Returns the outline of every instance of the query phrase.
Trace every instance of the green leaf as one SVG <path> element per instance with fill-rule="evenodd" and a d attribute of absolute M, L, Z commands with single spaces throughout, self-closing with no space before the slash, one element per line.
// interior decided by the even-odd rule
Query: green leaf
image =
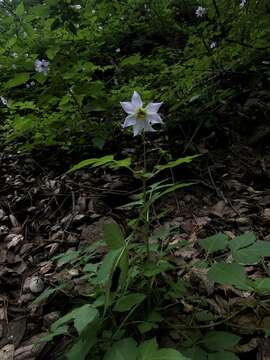
<path fill-rule="evenodd" d="M 77 170 L 81 169 L 87 166 L 97 167 L 105 165 L 112 162 L 114 158 L 114 156 L 112 155 L 106 155 L 106 156 L 99 158 L 95 158 L 84 160 L 75 165 L 69 170 L 68 169 L 67 173 L 73 172 Z"/>
<path fill-rule="evenodd" d="M 18 16 L 22 16 L 24 13 L 24 5 L 23 1 L 21 2 L 20 2 L 16 8 L 16 15 Z"/>
<path fill-rule="evenodd" d="M 114 169 L 118 169 L 123 167 L 125 168 L 129 168 L 131 164 L 131 158 L 126 158 L 124 159 L 118 160 L 114 160 L 110 165 L 109 164 L 110 168 Z"/>
<path fill-rule="evenodd" d="M 139 355 L 139 351 L 137 347 L 137 345 L 134 339 L 130 338 L 125 338 L 127 339 L 124 339 L 114 343 L 111 349 L 108 350 L 103 359 L 104 360 L 137 360 Z"/>
<path fill-rule="evenodd" d="M 148 263 L 144 265 L 144 267 L 143 271 L 145 276 L 148 277 L 152 277 L 165 272 L 169 270 L 174 268 L 168 261 L 164 260 L 161 260 L 156 263 Z"/>
<path fill-rule="evenodd" d="M 270 291 L 270 279 L 269 277 L 267 278 L 263 278 L 255 279 L 254 283 L 253 284 L 254 289 L 259 292 L 265 293 L 269 293 Z"/>
<path fill-rule="evenodd" d="M 199 241 L 200 246 L 204 249 L 208 251 L 208 253 L 213 253 L 217 251 L 225 249 L 227 245 L 228 241 L 228 236 L 224 234 L 220 233 L 214 235 Z"/>
<path fill-rule="evenodd" d="M 229 241 L 229 248 L 233 251 L 249 246 L 255 242 L 256 241 L 256 237 L 254 233 L 250 232 L 247 232 L 247 233 L 237 236 L 233 239 Z"/>
<path fill-rule="evenodd" d="M 11 79 L 6 83 L 4 87 L 7 88 L 12 88 L 26 83 L 29 79 L 29 74 L 27 73 L 18 73 Z"/>
<path fill-rule="evenodd" d="M 187 350 L 186 350 L 183 352 L 185 356 L 186 356 L 190 359 L 195 360 L 207 360 L 208 358 L 208 353 L 198 346 L 195 346 L 191 348 Z M 222 360 L 221 358 L 220 360 Z"/>
<path fill-rule="evenodd" d="M 208 360 L 239 360 L 239 357 L 234 354 L 235 353 L 225 351 L 223 352 L 218 352 L 210 354 L 208 354 Z"/>
<path fill-rule="evenodd" d="M 42 337 L 37 341 L 42 342 L 49 342 L 53 340 L 55 336 L 64 335 L 68 334 L 68 326 L 63 326 L 58 328 L 52 333 L 50 333 Z"/>
<path fill-rule="evenodd" d="M 138 306 L 139 305 L 143 302 L 146 297 L 144 294 L 140 293 L 134 293 L 124 296 L 122 296 L 116 303 L 114 306 L 113 310 L 117 312 L 125 312 L 131 310 L 134 306 Z"/>
<path fill-rule="evenodd" d="M 240 341 L 241 337 L 231 333 L 222 331 L 209 331 L 204 337 L 202 341 L 202 343 L 210 350 L 214 350 L 212 351 L 219 350 L 225 350 L 230 349 L 234 346 Z"/>
<path fill-rule="evenodd" d="M 157 343 L 155 339 L 151 339 L 151 340 L 146 341 L 139 346 L 140 354 L 139 360 L 189 360 L 189 359 L 179 352 L 177 350 L 168 348 L 160 349 L 158 349 L 158 347 Z"/>
<path fill-rule="evenodd" d="M 199 154 L 197 155 L 189 156 L 182 158 L 176 159 L 178 160 L 171 161 L 166 164 L 162 165 L 156 165 L 155 168 L 157 171 L 154 173 L 156 174 L 163 170 L 168 169 L 170 169 L 180 165 L 184 163 L 190 163 L 193 159 L 199 157 L 197 156 L 202 156 Z"/>
<path fill-rule="evenodd" d="M 67 360 L 84 360 L 87 356 L 88 355 L 91 348 L 96 344 L 97 340 L 96 334 L 98 326 L 98 324 L 94 324 L 89 327 L 85 329 L 78 339 L 72 346 L 70 350 L 66 353 Z"/>
<path fill-rule="evenodd" d="M 86 264 L 83 269 L 84 272 L 95 273 L 96 273 L 98 266 L 98 264 L 94 264 L 90 263 L 88 264 Z"/>
<path fill-rule="evenodd" d="M 120 248 L 121 249 L 112 250 L 106 255 L 98 271 L 97 278 L 97 283 L 99 284 L 103 284 L 109 281 L 113 272 L 116 260 L 118 259 L 124 249 Z"/>
<path fill-rule="evenodd" d="M 208 272 L 208 278 L 213 281 L 221 284 L 230 285 L 234 285 L 240 288 L 245 289 L 249 289 L 246 282 L 247 278 L 246 273 L 244 267 L 236 263 L 230 263 L 220 262 L 222 263 L 217 263 L 212 266 Z"/>
<path fill-rule="evenodd" d="M 152 358 L 150 357 L 158 351 L 158 346 L 157 342 L 155 338 L 143 342 L 139 347 L 139 351 L 140 349 L 141 356 L 140 360 L 148 360 Z"/>
<path fill-rule="evenodd" d="M 86 304 L 82 306 L 73 310 L 61 318 L 59 319 L 51 325 L 51 331 L 54 332 L 60 327 L 70 321 L 73 320 L 74 324 L 74 326 L 79 334 L 84 330 L 86 326 L 97 318 L 99 313 L 97 309 L 93 307 L 90 304 Z"/>
<path fill-rule="evenodd" d="M 167 349 L 161 349 L 156 352 L 157 353 L 148 359 L 149 360 L 190 360 L 187 358 L 182 354 L 178 351 L 174 349 L 169 349 L 169 348 Z"/>
<path fill-rule="evenodd" d="M 256 264 L 260 261 L 262 257 L 270 256 L 270 242 L 266 241 L 257 241 L 250 246 L 232 251 L 232 253 L 234 260 L 241 264 L 248 265 Z"/>
<path fill-rule="evenodd" d="M 104 224 L 103 229 L 104 239 L 106 243 L 109 247 L 111 249 L 118 249 L 126 246 L 124 238 L 121 230 L 118 224 L 114 223 L 110 223 L 112 224 Z"/>
<path fill-rule="evenodd" d="M 37 304 L 44 300 L 46 300 L 49 296 L 53 294 L 59 290 L 63 289 L 68 284 L 63 284 L 53 288 L 49 288 L 45 290 L 34 300 L 32 304 Z"/>

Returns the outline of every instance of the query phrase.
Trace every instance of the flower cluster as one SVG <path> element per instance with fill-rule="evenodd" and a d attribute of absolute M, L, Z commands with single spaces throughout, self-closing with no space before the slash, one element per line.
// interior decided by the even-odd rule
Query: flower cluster
<path fill-rule="evenodd" d="M 195 12 L 196 16 L 199 17 L 204 17 L 202 16 L 206 15 L 207 11 L 207 9 L 201 6 L 198 6 Z"/>
<path fill-rule="evenodd" d="M 41 73 L 46 76 L 48 75 L 49 67 L 49 62 L 45 60 L 44 59 L 40 60 L 37 59 L 35 62 L 35 70 L 40 73 Z"/>
<path fill-rule="evenodd" d="M 139 94 L 135 91 L 134 91 L 131 102 L 120 102 L 123 109 L 128 115 L 125 120 L 122 126 L 125 127 L 133 126 L 133 135 L 136 136 L 144 132 L 155 132 L 151 125 L 156 124 L 164 124 L 161 118 L 157 112 L 162 104 L 162 102 L 158 103 L 150 103 L 145 107 L 143 107 L 143 103 Z"/>
<path fill-rule="evenodd" d="M 213 49 L 217 47 L 217 43 L 214 41 L 212 42 L 211 42 L 209 46 L 210 46 L 211 49 Z"/>

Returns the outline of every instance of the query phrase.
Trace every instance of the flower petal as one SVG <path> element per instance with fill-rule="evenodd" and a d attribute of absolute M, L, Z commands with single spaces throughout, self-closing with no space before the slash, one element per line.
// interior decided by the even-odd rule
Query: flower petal
<path fill-rule="evenodd" d="M 149 123 L 150 124 L 156 124 L 158 123 L 163 124 L 163 122 L 160 116 L 158 115 L 160 114 L 155 113 L 151 114 L 153 113 L 148 113 L 146 119 Z"/>
<path fill-rule="evenodd" d="M 144 130 L 146 132 L 154 132 L 157 131 L 153 128 L 152 127 L 150 123 L 146 121 L 145 123 Z"/>
<path fill-rule="evenodd" d="M 132 115 L 128 115 L 130 116 L 127 116 L 125 120 L 123 126 L 122 124 L 123 128 L 131 126 L 134 126 L 135 125 L 137 121 L 136 118 Z"/>
<path fill-rule="evenodd" d="M 157 113 L 160 107 L 163 103 L 164 102 L 159 102 L 161 103 L 149 103 L 146 107 L 146 111 L 152 113 Z"/>
<path fill-rule="evenodd" d="M 123 109 L 126 113 L 131 114 L 135 112 L 137 108 L 135 107 L 134 106 L 132 102 L 120 102 L 121 105 Z"/>
<path fill-rule="evenodd" d="M 133 133 L 134 137 L 140 134 L 144 129 L 144 122 L 142 121 L 137 121 L 135 125 L 133 127 Z"/>
<path fill-rule="evenodd" d="M 136 110 L 142 107 L 143 105 L 143 103 L 139 94 L 135 91 L 134 91 L 131 102 L 132 102 L 133 105 Z"/>

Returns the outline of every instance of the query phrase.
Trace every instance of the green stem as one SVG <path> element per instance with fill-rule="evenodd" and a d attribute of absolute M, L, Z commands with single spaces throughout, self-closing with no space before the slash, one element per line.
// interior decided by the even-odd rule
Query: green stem
<path fill-rule="evenodd" d="M 143 219 L 144 223 L 143 228 L 143 236 L 146 247 L 147 255 L 147 259 L 149 262 L 150 258 L 150 252 L 149 233 L 149 224 L 148 213 L 146 205 L 147 201 L 147 192 L 146 179 L 144 176 L 142 177 L 143 189 Z M 146 151 L 146 147 L 145 134 L 143 134 L 143 165 L 144 175 L 147 171 L 147 164 Z"/>

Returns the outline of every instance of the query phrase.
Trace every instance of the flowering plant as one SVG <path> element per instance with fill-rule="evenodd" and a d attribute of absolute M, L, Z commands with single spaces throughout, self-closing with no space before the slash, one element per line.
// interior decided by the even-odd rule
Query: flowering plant
<path fill-rule="evenodd" d="M 153 132 L 156 130 L 150 125 L 157 124 L 164 124 L 161 118 L 157 112 L 162 104 L 162 102 L 158 103 L 150 103 L 145 107 L 143 107 L 143 103 L 141 97 L 135 90 L 132 96 L 131 102 L 120 102 L 121 106 L 128 115 L 125 120 L 124 124 L 122 126 L 125 128 L 133 125 L 133 133 L 135 137 L 143 132 Z"/>

